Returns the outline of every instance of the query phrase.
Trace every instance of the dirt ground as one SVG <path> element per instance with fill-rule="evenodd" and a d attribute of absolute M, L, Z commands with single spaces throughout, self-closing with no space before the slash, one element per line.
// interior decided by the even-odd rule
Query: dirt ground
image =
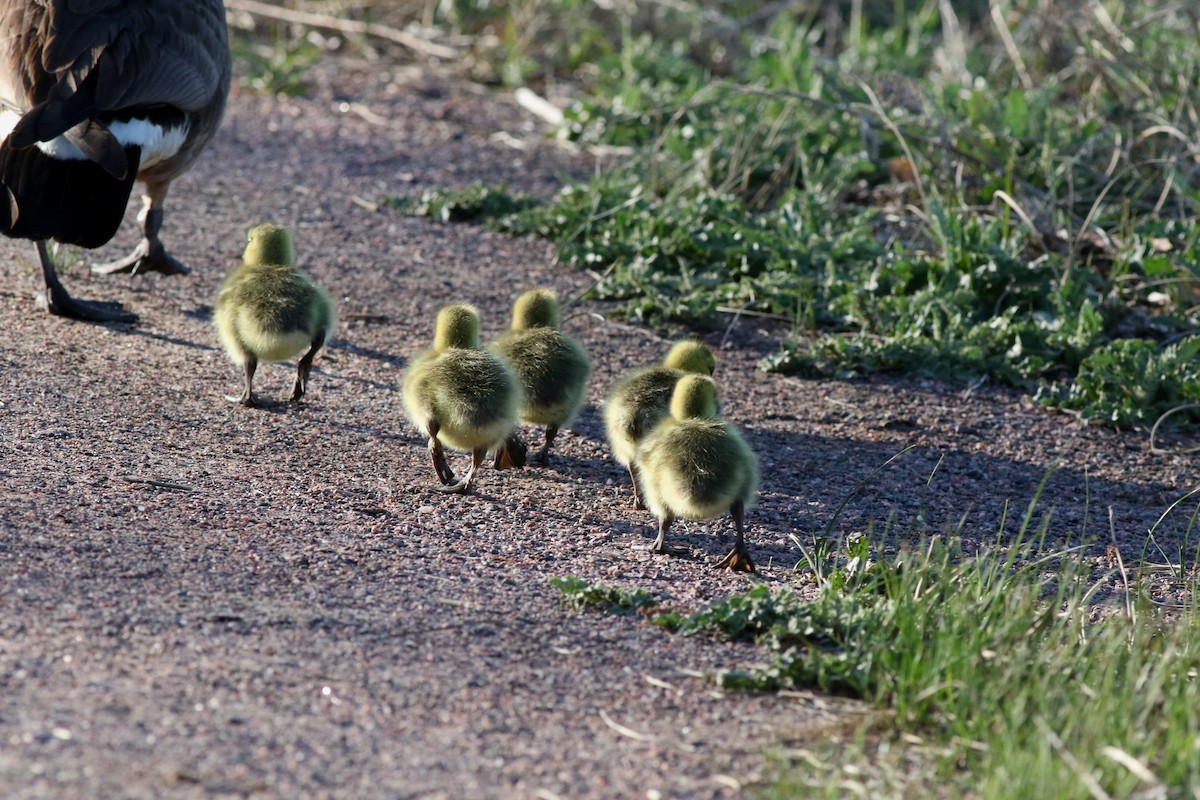
<path fill-rule="evenodd" d="M 903 541 L 917 517 L 934 533 L 961 522 L 968 547 L 1011 538 L 1049 466 L 1056 464 L 1037 512 L 1054 544 L 1090 543 L 1093 557 L 1114 537 L 1127 559 L 1143 555 L 1148 529 L 1169 556 L 1188 538 L 1190 504 L 1160 516 L 1198 481 L 1192 457 L 1151 454 L 1145 434 L 1112 432 L 1034 407 L 1016 391 L 882 378 L 850 383 L 797 380 L 756 371 L 774 336 L 746 317 L 714 336 L 724 408 L 760 454 L 765 484 L 747 535 L 762 574 L 756 579 L 709 570 L 732 541 L 728 520 L 677 524 L 670 539 L 682 555 L 652 556 L 653 520 L 629 506 L 627 478 L 609 456 L 595 405 L 622 370 L 661 359 L 669 340 L 614 320 L 599 303 L 572 306 L 566 326 L 594 355 L 591 403 L 575 426 L 561 435 L 550 468 L 483 474 L 470 497 L 437 494 L 423 443 L 402 418 L 398 386 L 406 360 L 428 345 L 434 313 L 447 300 L 477 303 L 489 336 L 503 329 L 512 298 L 531 284 L 549 284 L 569 299 L 589 285 L 587 276 L 554 267 L 550 245 L 367 208 L 384 197 L 482 180 L 548 196 L 567 174 L 586 175 L 592 165 L 544 139 L 539 124 L 503 94 L 412 69 L 383 72 L 330 62 L 317 71 L 308 98 L 273 98 L 235 91 L 223 130 L 193 171 L 173 187 L 163 232 L 168 248 L 195 269 L 189 277 L 98 278 L 75 264 L 64 281 L 78 297 L 121 301 L 142 316 L 137 326 L 95 326 L 55 319 L 35 309 L 36 259 L 28 242 L 0 242 L 0 661 L 0 795 L 11 798 L 720 798 L 742 796 L 771 779 L 778 754 L 844 729 L 864 711 L 856 703 L 804 693 L 785 696 L 722 693 L 702 674 L 764 659 L 753 647 L 669 635 L 636 618 L 566 611 L 547 580 L 562 574 L 647 590 L 688 610 L 762 582 L 797 583 L 798 544 L 820 534 L 853 491 L 831 531 L 842 535 L 895 520 L 893 541 Z M 218 283 L 240 257 L 247 227 L 267 220 L 293 227 L 300 263 L 338 298 L 342 321 L 336 341 L 318 357 L 305 404 L 286 406 L 294 367 L 266 365 L 256 390 L 274 403 L 249 411 L 221 399 L 240 390 L 239 375 L 218 347 L 209 318 Z M 136 240 L 132 207 L 121 236 L 93 259 L 119 256 Z M 875 469 L 909 445 L 916 446 L 872 478 Z"/>

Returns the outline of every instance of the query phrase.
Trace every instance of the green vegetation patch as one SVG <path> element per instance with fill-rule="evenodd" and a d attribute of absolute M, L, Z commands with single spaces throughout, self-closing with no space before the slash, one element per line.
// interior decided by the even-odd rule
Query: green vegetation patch
<path fill-rule="evenodd" d="M 864 700 L 878 709 L 854 740 L 817 743 L 766 796 L 846 795 L 893 796 L 1007 798 L 1194 797 L 1200 786 L 1200 624 L 1196 552 L 1179 551 L 1176 565 L 1135 565 L 1085 558 L 1081 549 L 1043 549 L 1048 517 L 1035 527 L 1040 490 L 1023 517 L 1015 543 L 964 552 L 957 531 L 884 556 L 866 534 L 839 541 L 818 539 L 804 549 L 799 575 L 815 583 L 816 593 L 763 583 L 690 614 L 664 608 L 643 593 L 591 584 L 574 577 L 552 581 L 575 608 L 638 609 L 654 624 L 676 634 L 748 641 L 764 649 L 765 664 L 714 674 L 717 684 L 734 692 L 814 688 Z M 868 749 L 868 741 L 883 742 L 893 753 L 890 767 Z M 1195 491 L 1171 506 L 1195 502 Z M 1198 510 L 1193 512 L 1185 540 L 1189 541 Z"/>
<path fill-rule="evenodd" d="M 599 584 L 590 583 L 576 576 L 567 576 L 559 578 L 550 578 L 550 584 L 562 594 L 563 603 L 575 610 L 595 609 L 611 613 L 632 612 L 652 607 L 659 602 L 650 594 L 642 590 L 633 590 L 622 587 L 611 587 Z"/>
<path fill-rule="evenodd" d="M 649 324 L 720 328 L 745 313 L 778 318 L 779 350 L 761 365 L 772 370 L 842 378 L 883 370 L 948 379 L 986 379 L 1030 389 L 1043 401 L 1116 426 L 1147 426 L 1167 409 L 1193 400 L 1187 360 L 1200 294 L 1200 121 L 1192 79 L 1200 76 L 1193 18 L 1178 5 L 1151 2 L 1083 15 L 1064 30 L 1032 8 L 994 12 L 971 4 L 950 20 L 943 5 L 930 0 L 831 24 L 841 11 L 801 14 L 786 4 L 763 10 L 735 2 L 609 14 L 575 2 L 552 3 L 543 10 L 572 20 L 574 55 L 549 47 L 558 30 L 548 26 L 545 41 L 511 40 L 508 52 L 525 84 L 555 77 L 575 82 L 579 99 L 567 108 L 560 136 L 616 156 L 588 182 L 570 184 L 548 204 L 502 197 L 481 186 L 464 191 L 487 198 L 471 216 L 498 229 L 555 240 L 561 262 L 596 274 L 592 298 L 616 301 L 622 314 Z M 408 211 L 443 217 L 462 200 L 448 190 L 432 205 L 408 202 Z M 1154 385 L 1146 405 L 1124 387 Z"/>

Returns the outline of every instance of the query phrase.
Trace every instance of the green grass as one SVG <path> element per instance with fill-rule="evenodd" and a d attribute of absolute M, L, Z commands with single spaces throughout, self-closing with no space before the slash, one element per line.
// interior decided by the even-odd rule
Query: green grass
<path fill-rule="evenodd" d="M 1151 600 L 1157 573 L 1145 568 L 1099 570 L 1077 550 L 1044 551 L 1038 544 L 1044 533 L 1031 527 L 1036 503 L 1031 503 L 1018 542 L 967 555 L 958 548 L 958 536 L 936 537 L 887 557 L 875 553 L 865 536 L 840 549 L 820 546 L 806 552 L 806 575 L 819 583 L 818 598 L 804 601 L 794 590 L 762 584 L 689 615 L 671 611 L 651 616 L 654 623 L 679 634 L 749 640 L 766 649 L 769 663 L 752 669 L 719 673 L 713 678 L 726 689 L 758 691 L 810 687 L 863 699 L 879 710 L 852 741 L 816 742 L 763 797 L 874 796 L 1010 798 L 1200 797 L 1200 618 L 1194 605 L 1168 607 Z M 1196 596 L 1196 575 L 1175 572 L 1161 579 Z M 588 592 L 603 597 L 623 590 L 587 584 Z M 1112 593 L 1114 580 L 1128 591 Z"/>
<path fill-rule="evenodd" d="M 553 202 L 524 208 L 482 209 L 476 217 L 499 229 L 554 239 L 561 263 L 596 273 L 593 298 L 614 301 L 618 312 L 649 324 L 720 328 L 745 311 L 779 317 L 779 350 L 762 367 L 815 376 L 849 377 L 881 371 L 956 379 L 986 379 L 1026 388 L 1044 403 L 1113 425 L 1146 427 L 1166 411 L 1200 396 L 1191 357 L 1200 285 L 1200 120 L 1192 88 L 1200 74 L 1197 16 L 1176 3 L 1106 4 L 1107 14 L 1079 12 L 1067 23 L 1022 6 L 992 18 L 985 3 L 960 4 L 957 27 L 929 0 L 850 20 L 832 8 L 798 14 L 790 5 L 755 15 L 756 4 L 675 5 L 623 16 L 574 0 L 527 4 L 456 4 L 452 23 L 466 29 L 504 29 L 496 74 L 514 83 L 572 82 L 578 98 L 568 109 L 561 135 L 585 146 L 623 149 L 594 179 L 567 187 Z M 543 38 L 514 36 L 518 16 L 539 27 Z M 433 204 L 470 205 L 448 189 Z M 1174 414 L 1171 423 L 1196 423 L 1200 414 Z M 487 186 L 493 205 L 505 193 Z"/>
<path fill-rule="evenodd" d="M 303 95 L 310 89 L 306 75 L 317 63 L 321 56 L 321 49 L 305 38 L 290 38 L 277 32 L 270 42 L 254 41 L 245 36 L 232 35 L 230 43 L 234 65 L 234 73 L 243 88 L 267 94 L 288 95 Z"/>

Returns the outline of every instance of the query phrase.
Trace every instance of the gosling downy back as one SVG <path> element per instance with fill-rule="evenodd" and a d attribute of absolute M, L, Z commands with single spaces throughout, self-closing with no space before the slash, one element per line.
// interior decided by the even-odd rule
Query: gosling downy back
<path fill-rule="evenodd" d="M 561 426 L 571 421 L 583 403 L 586 380 L 590 366 L 589 356 L 574 339 L 559 330 L 558 303 L 553 291 L 536 287 L 520 295 L 514 303 L 511 328 L 496 339 L 491 348 L 511 365 L 521 382 L 524 393 L 524 401 L 520 410 L 520 418 L 530 424 Z"/>
<path fill-rule="evenodd" d="M 518 380 L 512 370 L 499 356 L 479 348 L 479 319 L 475 307 L 465 304 L 454 304 L 442 308 L 438 314 L 433 347 L 413 359 L 404 380 L 403 399 L 406 412 L 412 422 L 427 435 L 459 450 L 489 449 L 504 440 L 515 423 L 522 396 Z"/>
<path fill-rule="evenodd" d="M 226 278 L 217 299 L 214 317 L 222 343 L 233 361 L 244 364 L 250 358 L 260 361 L 287 361 L 319 338 L 323 344 L 330 338 L 336 324 L 334 307 L 328 295 L 308 276 L 296 270 L 293 240 L 287 228 L 265 223 L 250 230 L 242 264 Z"/>
<path fill-rule="evenodd" d="M 291 401 L 298 402 L 305 395 L 314 357 L 331 336 L 336 324 L 334 307 L 329 297 L 311 278 L 296 270 L 291 234 L 281 226 L 266 224 L 251 229 L 242 264 L 227 277 L 215 303 L 214 320 L 221 342 L 232 361 L 243 366 L 245 383 L 243 394 L 235 399 L 245 406 L 254 406 L 253 381 L 259 361 L 286 361 L 308 348 L 299 361 Z"/>
<path fill-rule="evenodd" d="M 706 376 L 690 374 L 680 378 L 672 393 L 669 416 L 644 438 L 638 449 L 637 455 L 646 503 L 658 517 L 669 515 L 693 519 L 708 519 L 728 511 L 739 500 L 744 508 L 752 505 L 756 496 L 759 478 L 757 458 L 736 428 L 718 417 L 717 391 L 714 382 Z"/>
<path fill-rule="evenodd" d="M 707 346 L 695 340 L 684 340 L 673 345 L 661 365 L 640 368 L 626 375 L 611 390 L 604 408 L 606 430 L 616 461 L 628 467 L 635 457 L 637 446 L 641 439 L 669 414 L 670 399 L 678 379 L 686 374 L 711 375 L 715 368 L 715 356 Z"/>

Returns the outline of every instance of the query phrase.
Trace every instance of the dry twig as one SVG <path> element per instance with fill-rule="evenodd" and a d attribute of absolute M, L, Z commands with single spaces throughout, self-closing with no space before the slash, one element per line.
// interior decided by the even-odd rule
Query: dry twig
<path fill-rule="evenodd" d="M 427 56 L 446 59 L 457 59 L 461 54 L 457 49 L 433 42 L 411 33 L 381 24 L 341 19 L 333 16 L 277 7 L 257 0 L 226 0 L 226 8 L 244 12 L 252 15 L 355 35 L 367 35 L 391 41 Z"/>

